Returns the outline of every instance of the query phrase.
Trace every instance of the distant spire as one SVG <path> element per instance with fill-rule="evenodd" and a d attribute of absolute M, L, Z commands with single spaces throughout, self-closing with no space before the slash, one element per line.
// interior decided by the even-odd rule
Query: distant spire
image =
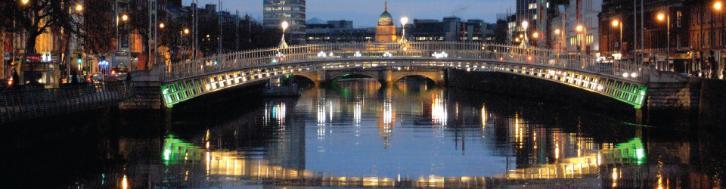
<path fill-rule="evenodd" d="M 388 0 L 385 0 L 385 4 L 383 5 L 385 5 L 384 10 L 387 11 L 388 11 Z"/>

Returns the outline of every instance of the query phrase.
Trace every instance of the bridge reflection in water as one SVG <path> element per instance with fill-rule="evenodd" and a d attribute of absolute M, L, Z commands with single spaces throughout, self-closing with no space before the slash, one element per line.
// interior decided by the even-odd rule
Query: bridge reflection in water
<path fill-rule="evenodd" d="M 201 148 L 169 135 L 164 141 L 164 147 L 162 156 L 165 166 L 173 166 L 183 164 L 202 164 L 204 168 L 203 173 L 209 176 L 240 177 L 244 179 L 248 179 L 279 184 L 307 185 L 324 186 L 406 186 L 427 187 L 484 186 L 489 182 L 501 182 L 509 180 L 565 179 L 573 179 L 596 175 L 600 173 L 602 168 L 618 165 L 639 165 L 644 163 L 645 157 L 643 145 L 639 138 L 635 138 L 628 142 L 617 144 L 615 148 L 602 150 L 581 156 L 562 159 L 555 163 L 536 165 L 529 168 L 513 169 L 502 175 L 490 177 L 476 176 L 445 177 L 433 175 L 417 178 L 361 177 L 353 177 L 319 174 L 314 170 L 308 170 L 297 168 L 291 168 L 273 164 L 263 159 L 249 159 L 237 151 L 217 150 L 212 150 L 208 148 Z M 615 180 L 619 176 L 613 176 Z"/>
<path fill-rule="evenodd" d="M 509 102 L 492 101 L 477 107 L 472 107 L 447 90 L 414 83 L 403 82 L 393 88 L 381 89 L 378 82 L 340 82 L 345 86 L 330 90 L 318 89 L 309 90 L 295 102 L 283 100 L 271 100 L 264 105 L 257 119 L 262 119 L 260 127 L 269 128 L 278 135 L 272 136 L 277 142 L 262 147 L 242 150 L 230 144 L 239 139 L 228 139 L 231 133 L 236 137 L 246 131 L 236 129 L 243 119 L 231 121 L 225 126 L 209 129 L 203 135 L 186 140 L 173 135 L 167 135 L 164 142 L 161 158 L 171 177 L 175 173 L 184 172 L 184 181 L 195 182 L 227 182 L 232 181 L 301 186 L 342 186 L 365 187 L 409 186 L 422 187 L 484 187 L 524 181 L 572 180 L 587 178 L 593 179 L 604 173 L 616 172 L 621 167 L 642 165 L 645 161 L 645 151 L 641 139 L 636 137 L 616 143 L 598 142 L 583 133 L 561 130 L 566 128 L 549 128 L 529 120 L 540 115 L 525 109 L 517 110 L 511 115 L 504 106 Z M 379 148 L 392 150 L 403 144 L 394 142 L 396 137 L 404 137 L 408 128 L 431 130 L 433 137 L 449 138 L 454 133 L 457 147 L 464 153 L 466 146 L 476 146 L 464 142 L 481 141 L 492 147 L 494 156 L 506 161 L 501 163 L 504 168 L 500 170 L 481 170 L 481 174 L 474 172 L 469 175 L 445 175 L 430 174 L 422 175 L 386 173 L 383 167 L 379 173 L 354 175 L 319 169 L 314 164 L 324 163 L 314 153 L 316 149 L 309 149 L 342 136 L 351 140 L 357 140 L 366 134 L 364 126 L 373 123 L 382 144 Z M 612 178 L 616 184 L 622 173 Z M 351 157 L 341 156 L 336 159 L 346 159 Z M 600 180 L 589 184 L 600 185 Z M 339 126 L 345 122 L 349 127 Z M 477 165 L 484 162 L 469 162 Z M 352 163 L 361 161 L 348 160 Z"/>

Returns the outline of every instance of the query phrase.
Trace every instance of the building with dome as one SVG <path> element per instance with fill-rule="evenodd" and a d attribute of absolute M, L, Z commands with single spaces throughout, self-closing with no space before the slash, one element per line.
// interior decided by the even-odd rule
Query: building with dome
<path fill-rule="evenodd" d="M 376 32 L 375 41 L 381 43 L 385 43 L 396 42 L 397 40 L 397 33 L 396 35 L 397 29 L 395 25 L 394 26 L 393 18 L 389 12 L 388 11 L 388 5 L 387 0 L 386 0 L 385 5 L 384 11 L 379 18 L 378 23 L 376 28 Z"/>

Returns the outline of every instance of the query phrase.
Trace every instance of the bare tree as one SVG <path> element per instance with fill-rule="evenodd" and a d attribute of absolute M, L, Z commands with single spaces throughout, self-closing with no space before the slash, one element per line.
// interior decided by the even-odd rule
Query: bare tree
<path fill-rule="evenodd" d="M 81 35 L 84 40 L 84 47 L 87 52 L 100 54 L 112 52 L 115 48 L 114 42 L 117 40 L 110 40 L 115 34 L 113 18 L 114 18 L 113 12 L 113 0 L 86 0 L 84 6 L 86 7 L 83 16 L 85 21 L 81 27 Z"/>
<path fill-rule="evenodd" d="M 13 14 L 14 20 L 16 21 L 15 28 L 17 30 L 25 32 L 25 55 L 36 53 L 35 47 L 37 37 L 53 27 L 61 28 L 68 32 L 73 33 L 77 32 L 77 27 L 73 27 L 78 23 L 71 18 L 71 8 L 77 2 L 74 0 L 28 0 L 26 4 L 21 3 L 21 1 L 13 1 L 9 4 L 16 4 L 13 6 L 2 6 L 8 8 Z M 8 3 L 6 0 L 4 3 Z"/>

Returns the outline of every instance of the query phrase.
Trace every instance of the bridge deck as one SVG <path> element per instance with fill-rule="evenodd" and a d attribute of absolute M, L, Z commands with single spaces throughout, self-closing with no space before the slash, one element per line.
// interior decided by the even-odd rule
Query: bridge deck
<path fill-rule="evenodd" d="M 579 54 L 564 54 L 551 50 L 467 42 L 413 42 L 411 43 L 353 43 L 292 46 L 284 49 L 270 49 L 239 52 L 178 63 L 167 66 L 162 87 L 163 98 L 167 107 L 199 96 L 228 88 L 305 71 L 321 71 L 337 69 L 401 68 L 416 67 L 431 69 L 458 69 L 470 71 L 495 72 L 502 72 L 527 76 L 552 81 L 613 98 L 638 108 L 642 106 L 647 89 L 645 85 L 650 68 L 628 63 L 597 63 L 593 57 Z"/>

